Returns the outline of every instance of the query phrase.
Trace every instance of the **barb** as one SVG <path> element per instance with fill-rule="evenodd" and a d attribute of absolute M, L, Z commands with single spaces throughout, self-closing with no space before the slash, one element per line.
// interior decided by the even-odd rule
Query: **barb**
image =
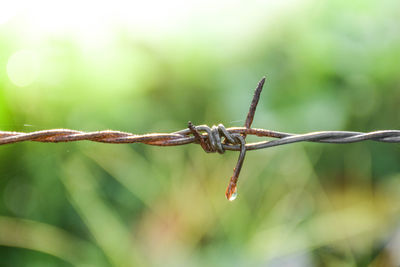
<path fill-rule="evenodd" d="M 119 144 L 134 143 L 140 143 L 157 146 L 173 146 L 184 145 L 194 143 L 200 144 L 203 149 L 208 153 L 213 152 L 223 153 L 227 150 L 234 151 L 240 151 L 239 158 L 226 191 L 226 197 L 230 200 L 235 199 L 237 194 L 237 183 L 240 171 L 244 161 L 246 151 L 262 149 L 277 146 L 300 142 L 326 143 L 343 144 L 365 141 L 369 140 L 378 142 L 393 143 L 400 143 L 400 130 L 383 130 L 364 133 L 365 132 L 341 131 L 326 131 L 314 132 L 303 134 L 295 134 L 255 128 L 251 128 L 256 108 L 265 80 L 265 77 L 259 83 L 256 89 L 246 121 L 245 127 L 237 127 L 225 128 L 222 124 L 210 127 L 206 125 L 195 126 L 189 121 L 188 128 L 171 133 L 154 133 L 138 135 L 132 133 L 110 130 L 90 132 L 86 132 L 66 129 L 57 129 L 38 131 L 28 133 L 18 132 L 0 131 L 0 145 L 10 144 L 28 141 L 51 143 L 80 141 L 84 140 L 105 143 Z M 268 138 L 268 140 L 252 143 L 246 143 L 245 139 L 247 135 L 251 135 Z"/>
<path fill-rule="evenodd" d="M 238 179 L 244 160 L 246 152 L 246 145 L 245 141 L 246 137 L 246 133 L 244 133 L 240 136 L 235 136 L 235 141 L 240 144 L 240 152 L 239 157 L 232 176 L 228 185 L 225 195 L 228 200 L 233 201 L 237 196 L 237 185 Z M 259 100 L 266 78 L 264 76 L 258 84 L 255 90 L 253 98 L 246 118 L 245 125 L 246 130 L 250 128 L 254 118 L 255 113 Z M 230 142 L 233 144 L 236 142 Z"/>

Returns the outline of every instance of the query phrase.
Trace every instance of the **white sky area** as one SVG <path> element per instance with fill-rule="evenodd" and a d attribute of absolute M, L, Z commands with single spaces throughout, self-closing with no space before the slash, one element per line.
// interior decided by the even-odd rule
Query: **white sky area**
<path fill-rule="evenodd" d="M 287 14 L 298 8 L 300 1 L 304 4 L 304 0 L 258 1 L 212 0 L 192 1 L 176 0 L 160 1 L 156 0 L 128 1 L 121 0 L 107 1 L 89 1 L 73 0 L 63 1 L 41 0 L 32 1 L 26 0 L 0 1 L 0 35 L 4 38 L 10 38 L 16 41 L 16 50 L 9 55 L 7 62 L 7 75 L 14 84 L 20 87 L 28 86 L 34 82 L 38 76 L 41 60 L 35 49 L 51 38 L 71 39 L 92 51 L 97 50 L 102 51 L 106 50 L 101 46 L 106 46 L 114 40 L 115 34 L 121 31 L 136 38 L 158 43 L 163 45 L 172 40 L 180 42 L 198 42 L 202 40 L 207 43 L 215 42 L 225 49 L 229 49 L 229 43 L 247 42 L 248 37 L 256 35 L 261 26 L 274 25 L 280 13 Z"/>
<path fill-rule="evenodd" d="M 77 30 L 83 34 L 92 34 L 110 27 L 126 27 L 132 30 L 152 34 L 165 34 L 193 29 L 209 28 L 227 30 L 246 28 L 257 22 L 261 18 L 265 21 L 281 9 L 287 10 L 300 0 L 247 1 L 221 0 L 217 1 L 213 0 L 192 1 L 176 0 L 161 1 L 157 0 L 133 1 L 116 0 L 112 1 L 82 1 L 76 0 L 62 1 L 40 0 L 34 1 L 20 0 L 0 2 L 0 24 L 9 23 L 15 20 L 28 26 L 38 33 L 56 33 L 61 34 L 66 31 Z"/>

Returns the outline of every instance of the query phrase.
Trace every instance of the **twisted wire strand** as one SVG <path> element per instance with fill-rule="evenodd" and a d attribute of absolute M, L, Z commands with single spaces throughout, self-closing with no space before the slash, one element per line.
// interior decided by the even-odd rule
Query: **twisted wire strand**
<path fill-rule="evenodd" d="M 221 123 L 217 126 L 210 127 L 206 125 L 194 126 L 197 131 L 201 133 L 201 138 L 207 142 L 210 146 L 210 152 L 215 152 L 224 153 L 225 150 L 240 151 L 240 144 L 235 140 L 234 134 L 243 135 L 251 135 L 262 137 L 277 138 L 274 140 L 267 140 L 259 142 L 245 144 L 246 150 L 255 150 L 305 141 L 309 142 L 341 144 L 359 142 L 369 140 L 380 142 L 395 143 L 400 143 L 400 130 L 383 130 L 364 133 L 363 132 L 343 131 L 322 131 L 303 134 L 297 134 L 254 128 L 237 127 L 225 128 Z M 190 130 L 186 129 L 171 133 L 154 133 L 138 135 L 132 133 L 110 130 L 90 132 L 86 132 L 66 129 L 53 129 L 27 133 L 17 132 L 0 131 L 0 145 L 30 141 L 51 143 L 81 141 L 85 140 L 97 142 L 118 144 L 119 143 L 141 143 L 149 145 L 162 146 L 173 146 L 184 145 L 192 143 L 198 143 Z"/>

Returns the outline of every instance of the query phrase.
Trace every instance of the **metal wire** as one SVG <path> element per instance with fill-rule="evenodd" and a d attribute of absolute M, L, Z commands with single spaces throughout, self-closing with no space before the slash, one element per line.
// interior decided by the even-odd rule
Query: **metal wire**
<path fill-rule="evenodd" d="M 210 127 L 206 125 L 195 126 L 189 121 L 188 128 L 171 133 L 154 133 L 138 135 L 131 133 L 110 130 L 91 132 L 87 132 L 65 129 L 57 129 L 38 131 L 28 133 L 0 131 L 0 145 L 16 143 L 28 141 L 52 143 L 65 142 L 81 141 L 85 140 L 97 142 L 117 144 L 128 143 L 140 143 L 157 146 L 173 146 L 184 145 L 194 143 L 200 144 L 203 149 L 208 153 L 213 152 L 223 153 L 227 150 L 236 151 L 240 151 L 239 158 L 226 191 L 226 196 L 229 200 L 233 200 L 236 196 L 236 188 L 239 175 L 241 169 L 244 161 L 246 151 L 251 150 L 255 150 L 294 143 L 301 142 L 331 143 L 340 144 L 359 142 L 369 140 L 380 142 L 393 143 L 400 143 L 400 130 L 383 130 L 364 133 L 363 132 L 343 131 L 322 131 L 303 134 L 297 134 L 281 132 L 263 129 L 251 128 L 251 126 L 262 89 L 265 82 L 265 76 L 257 85 L 244 127 L 237 127 L 225 128 L 222 124 Z M 247 135 L 251 135 L 262 137 L 274 138 L 274 140 L 265 140 L 260 142 L 250 143 L 246 143 L 245 139 Z"/>
<path fill-rule="evenodd" d="M 277 138 L 274 140 L 268 140 L 252 143 L 245 143 L 246 150 L 255 150 L 294 143 L 307 141 L 309 142 L 342 144 L 358 142 L 370 140 L 379 142 L 394 143 L 400 143 L 400 130 L 383 130 L 364 133 L 363 132 L 343 131 L 322 131 L 303 134 L 297 134 L 254 128 L 237 127 L 225 128 L 221 123 L 217 126 L 210 127 L 206 125 L 193 126 L 199 132 L 204 132 L 199 136 L 207 143 L 211 144 L 211 150 L 206 152 L 218 152 L 223 153 L 224 150 L 239 151 L 240 147 L 231 137 L 232 134 L 251 135 L 262 137 Z M 65 129 L 53 129 L 27 133 L 17 132 L 0 131 L 0 145 L 16 143 L 27 141 L 50 143 L 81 141 L 85 140 L 97 142 L 118 144 L 135 143 L 141 143 L 149 145 L 162 146 L 173 146 L 184 145 L 192 143 L 199 143 L 188 128 L 172 133 L 155 133 L 139 135 L 125 132 L 108 130 L 103 131 L 87 132 Z"/>

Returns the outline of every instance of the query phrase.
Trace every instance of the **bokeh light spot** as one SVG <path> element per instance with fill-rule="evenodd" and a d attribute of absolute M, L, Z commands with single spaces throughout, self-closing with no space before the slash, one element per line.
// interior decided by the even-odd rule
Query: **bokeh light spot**
<path fill-rule="evenodd" d="M 18 86 L 22 87 L 27 86 L 33 83 L 36 79 L 38 75 L 39 69 L 39 62 L 37 56 L 34 52 L 27 50 L 22 50 L 13 54 L 9 59 L 7 65 L 7 72 L 8 76 L 13 83 Z"/>

